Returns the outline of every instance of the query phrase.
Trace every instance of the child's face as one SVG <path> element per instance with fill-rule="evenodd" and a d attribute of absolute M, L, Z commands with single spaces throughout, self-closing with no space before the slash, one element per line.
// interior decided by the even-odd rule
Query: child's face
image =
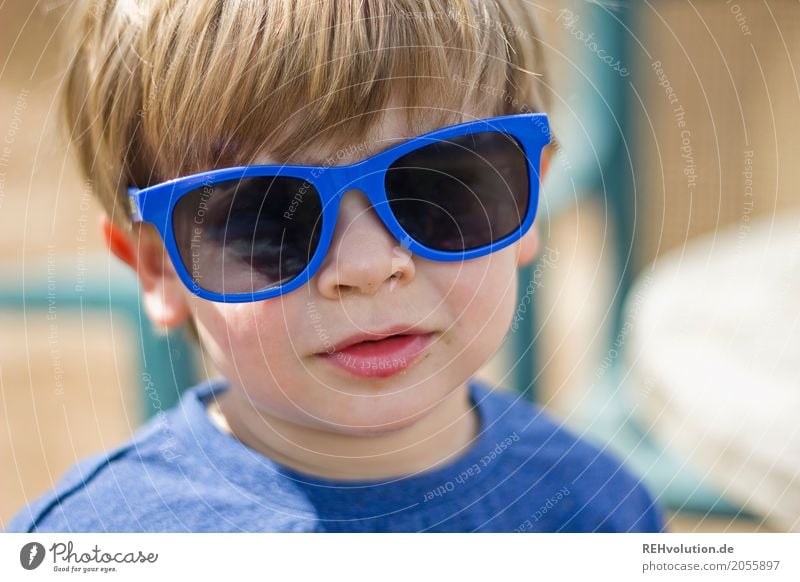
<path fill-rule="evenodd" d="M 353 190 L 343 196 L 333 240 L 323 265 L 308 285 L 274 299 L 251 303 L 217 303 L 195 297 L 179 280 L 152 225 L 142 225 L 136 268 L 141 280 L 148 314 L 157 324 L 174 327 L 193 315 L 202 344 L 218 369 L 231 382 L 231 390 L 248 399 L 261 412 L 300 424 L 355 434 L 379 433 L 413 424 L 472 376 L 500 347 L 516 309 L 517 265 L 533 258 L 539 241 L 534 228 L 515 244 L 488 256 L 461 262 L 434 262 L 412 256 L 387 231 L 361 192 Z M 336 156 L 337 164 L 349 164 L 409 137 L 402 124 L 402 109 L 388 109 L 383 123 L 363 147 L 347 148 L 354 153 Z M 357 345 L 336 353 L 330 352 L 360 334 L 385 334 L 417 335 Z M 336 152 L 304 151 L 304 159 L 324 160 Z M 255 163 L 276 163 L 266 156 Z"/>

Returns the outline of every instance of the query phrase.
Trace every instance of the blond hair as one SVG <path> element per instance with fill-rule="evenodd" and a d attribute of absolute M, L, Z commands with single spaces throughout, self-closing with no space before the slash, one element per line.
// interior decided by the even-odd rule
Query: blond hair
<path fill-rule="evenodd" d="M 458 121 L 469 102 L 492 115 L 546 109 L 541 43 L 532 9 L 522 0 L 236 0 L 88 0 L 74 4 L 62 105 L 69 138 L 75 146 L 83 172 L 91 179 L 100 203 L 116 225 L 131 229 L 125 191 L 130 184 L 141 188 L 171 178 L 228 165 L 246 164 L 265 151 L 274 159 L 301 163 L 296 156 L 311 145 L 335 146 L 360 142 L 375 124 L 392 96 L 401 95 L 408 125 L 413 134 Z"/>

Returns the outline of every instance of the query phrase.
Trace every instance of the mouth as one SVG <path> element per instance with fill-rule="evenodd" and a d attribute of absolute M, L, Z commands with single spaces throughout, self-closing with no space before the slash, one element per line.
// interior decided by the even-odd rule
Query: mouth
<path fill-rule="evenodd" d="M 433 332 L 408 332 L 404 333 L 388 333 L 360 334 L 347 339 L 331 349 L 316 355 L 322 359 L 354 376 L 365 378 L 386 378 L 406 371 L 433 342 L 437 334 Z"/>

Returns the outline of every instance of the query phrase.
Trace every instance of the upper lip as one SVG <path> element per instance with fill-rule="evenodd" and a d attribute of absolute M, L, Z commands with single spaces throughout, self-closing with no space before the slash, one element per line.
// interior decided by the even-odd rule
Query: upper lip
<path fill-rule="evenodd" d="M 381 331 L 373 332 L 363 332 L 356 334 L 344 339 L 320 353 L 334 353 L 345 349 L 355 344 L 365 341 L 375 341 L 387 338 L 396 335 L 426 335 L 432 331 L 419 328 L 412 325 L 396 325 Z"/>

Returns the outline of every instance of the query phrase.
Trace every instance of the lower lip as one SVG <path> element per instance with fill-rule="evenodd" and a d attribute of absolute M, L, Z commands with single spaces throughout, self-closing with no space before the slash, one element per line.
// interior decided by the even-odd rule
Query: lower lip
<path fill-rule="evenodd" d="M 383 378 L 392 376 L 405 371 L 432 342 L 434 338 L 434 333 L 426 334 L 393 336 L 383 340 L 357 343 L 339 351 L 328 354 L 319 354 L 322 358 L 336 366 L 343 369 L 356 376 L 367 378 Z"/>

